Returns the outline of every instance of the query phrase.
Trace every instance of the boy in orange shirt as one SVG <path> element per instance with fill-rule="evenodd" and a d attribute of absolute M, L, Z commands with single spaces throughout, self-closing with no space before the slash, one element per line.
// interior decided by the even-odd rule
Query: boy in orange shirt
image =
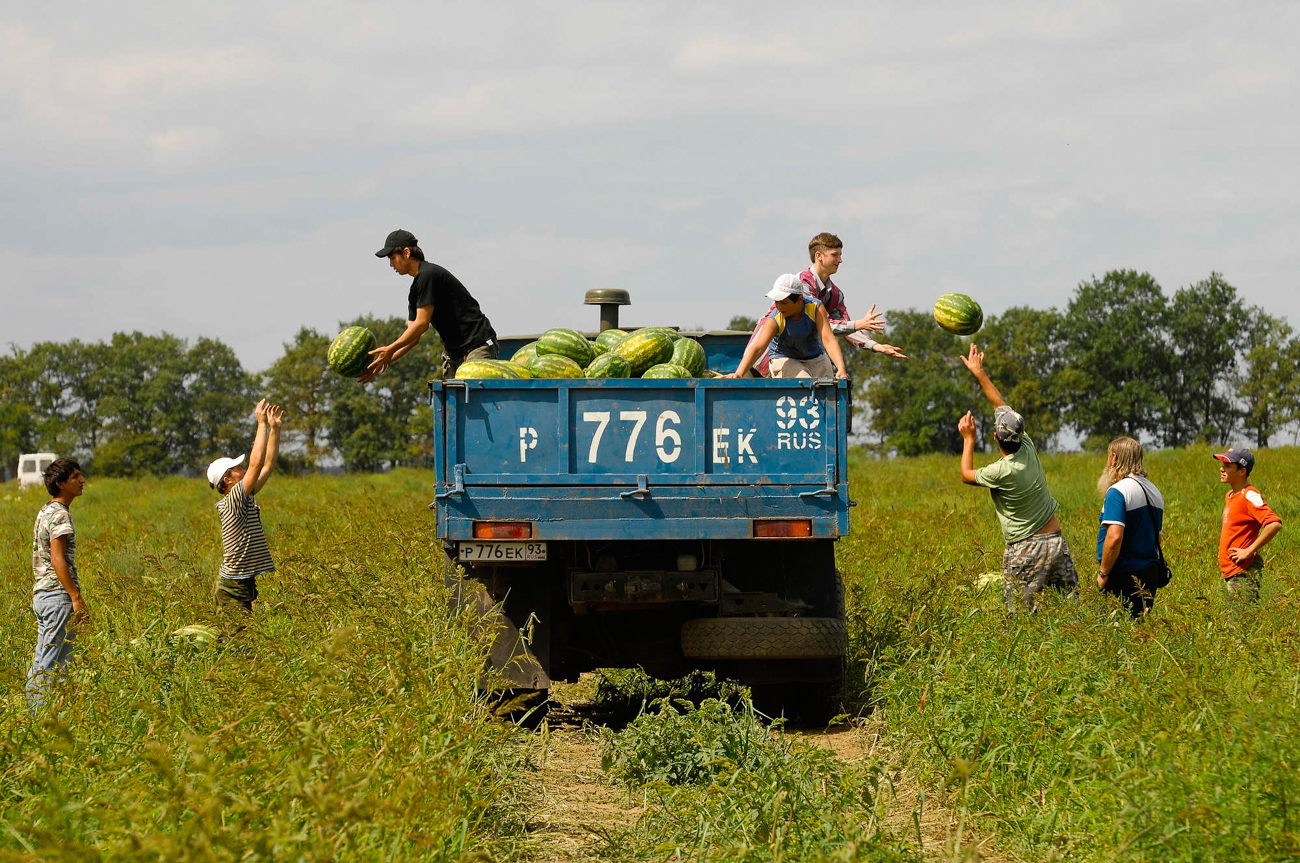
<path fill-rule="evenodd" d="M 1246 447 L 1234 447 L 1225 453 L 1213 455 L 1220 463 L 1220 482 L 1229 484 L 1231 489 L 1226 496 L 1219 550 L 1219 564 L 1229 596 L 1241 598 L 1251 602 L 1257 601 L 1265 563 L 1258 552 L 1279 533 L 1282 521 L 1264 501 L 1261 494 L 1247 481 L 1255 463 L 1253 453 Z"/>

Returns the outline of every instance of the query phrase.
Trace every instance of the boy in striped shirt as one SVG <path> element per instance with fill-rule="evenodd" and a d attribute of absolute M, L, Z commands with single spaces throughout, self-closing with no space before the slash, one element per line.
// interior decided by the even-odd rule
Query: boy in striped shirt
<path fill-rule="evenodd" d="M 277 406 L 268 405 L 263 398 L 254 409 L 258 426 L 247 469 L 241 466 L 245 457 L 215 459 L 207 469 L 208 483 L 222 495 L 222 500 L 216 504 L 221 524 L 223 555 L 215 595 L 218 604 L 237 605 L 250 612 L 258 595 L 256 581 L 258 575 L 274 572 L 275 568 L 262 525 L 260 507 L 254 498 L 268 480 L 277 456 L 284 412 Z"/>

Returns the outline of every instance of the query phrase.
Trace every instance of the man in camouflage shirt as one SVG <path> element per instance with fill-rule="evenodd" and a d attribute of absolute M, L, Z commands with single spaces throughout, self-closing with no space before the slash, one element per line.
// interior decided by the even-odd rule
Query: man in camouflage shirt
<path fill-rule="evenodd" d="M 44 705 L 46 689 L 53 678 L 64 671 L 73 648 L 75 634 L 69 626 L 85 618 L 87 610 L 81 594 L 75 559 L 75 530 L 70 511 L 71 503 L 83 493 L 86 480 L 75 460 L 60 458 L 51 463 L 42 476 L 52 499 L 38 512 L 33 531 L 33 569 L 34 579 L 32 607 L 37 619 L 37 638 L 33 662 L 28 675 L 26 690 L 29 706 L 33 711 Z"/>

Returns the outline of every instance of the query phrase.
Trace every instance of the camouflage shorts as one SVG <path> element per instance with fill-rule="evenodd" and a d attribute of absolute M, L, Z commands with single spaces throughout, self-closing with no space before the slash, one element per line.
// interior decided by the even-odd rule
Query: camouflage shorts
<path fill-rule="evenodd" d="M 1078 576 L 1067 544 L 1060 531 L 1048 534 L 1038 534 L 1008 545 L 1003 556 L 1004 602 L 1008 610 L 1013 612 L 1026 605 L 1033 611 L 1036 607 L 1036 595 L 1050 586 L 1072 597 L 1077 592 Z"/>
<path fill-rule="evenodd" d="M 256 577 L 233 579 L 219 575 L 214 593 L 214 598 L 218 606 L 241 607 L 245 610 L 251 612 L 253 603 L 258 597 Z"/>
<path fill-rule="evenodd" d="M 493 340 L 490 344 L 483 345 L 468 352 L 464 357 L 453 359 L 450 355 L 444 354 L 442 366 L 442 378 L 446 380 L 452 378 L 461 364 L 467 360 L 488 359 L 496 359 L 499 355 L 499 345 Z"/>
<path fill-rule="evenodd" d="M 1263 565 L 1256 559 L 1245 571 L 1231 577 L 1224 579 L 1224 584 L 1229 600 L 1238 600 L 1250 603 L 1258 602 L 1262 577 L 1264 573 Z"/>

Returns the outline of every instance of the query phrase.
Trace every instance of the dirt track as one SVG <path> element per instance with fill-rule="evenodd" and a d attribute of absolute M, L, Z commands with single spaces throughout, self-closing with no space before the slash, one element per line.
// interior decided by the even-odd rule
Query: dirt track
<path fill-rule="evenodd" d="M 541 861 L 588 861 L 602 855 L 617 859 L 618 835 L 635 827 L 642 810 L 639 802 L 612 783 L 601 769 L 597 734 L 583 727 L 583 703 L 577 702 L 552 712 L 547 730 L 537 734 L 538 783 L 536 807 L 529 819 L 530 840 L 526 849 L 527 859 Z M 797 732 L 848 762 L 872 758 L 890 760 L 882 750 L 879 730 L 868 727 L 844 727 L 818 732 Z M 928 796 L 919 823 L 926 859 L 954 860 L 954 843 L 960 824 L 960 814 Z M 893 797 L 887 801 L 886 824 L 893 833 L 916 840 L 916 826 L 913 816 L 920 802 L 920 787 L 899 769 L 892 770 Z M 987 839 L 979 840 L 969 817 L 962 831 L 966 859 L 1010 862 L 1015 859 L 999 854 Z"/>

